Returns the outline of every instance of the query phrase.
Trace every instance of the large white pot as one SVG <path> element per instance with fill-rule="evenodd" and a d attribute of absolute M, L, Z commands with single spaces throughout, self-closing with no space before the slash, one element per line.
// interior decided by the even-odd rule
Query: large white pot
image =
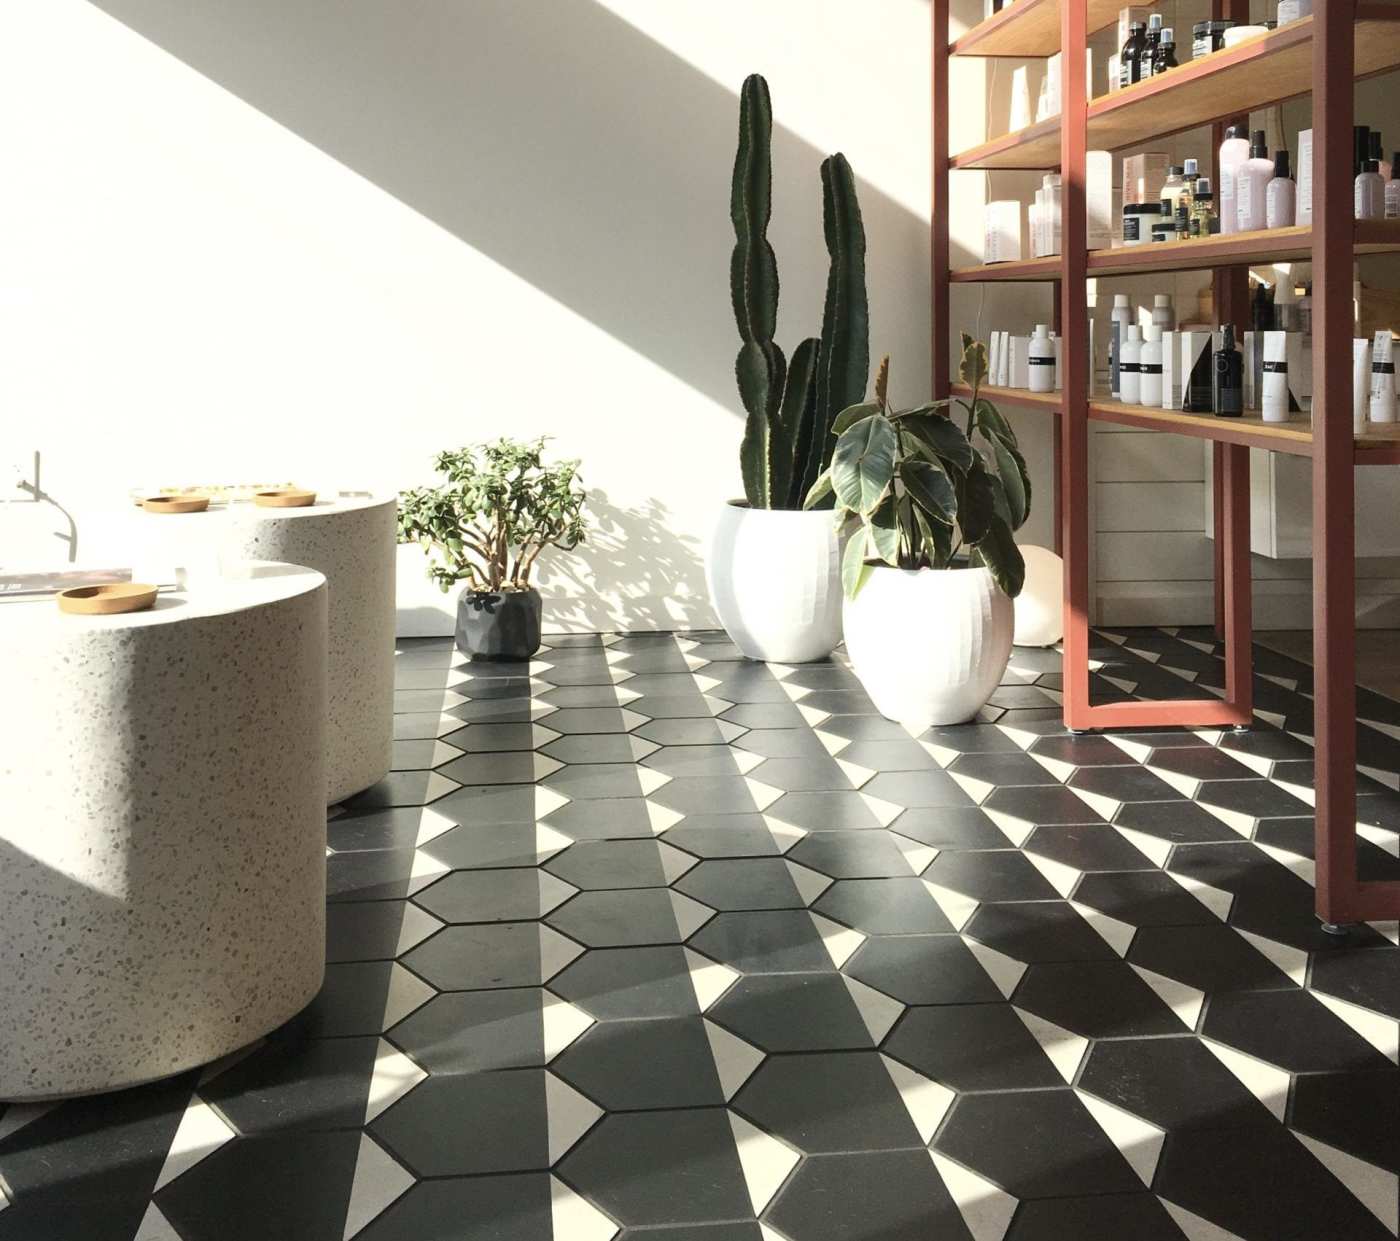
<path fill-rule="evenodd" d="M 757 510 L 733 501 L 720 512 L 706 565 L 709 593 L 721 623 L 739 650 L 751 659 L 784 663 L 800 663 L 826 658 L 841 640 L 842 608 L 838 547 L 831 511 Z"/>
<path fill-rule="evenodd" d="M 999 684 L 1010 657 L 1014 624 L 1013 601 L 998 588 L 987 568 L 903 570 L 876 566 L 854 599 L 845 601 L 844 621 L 846 646 L 853 668 L 881 715 L 919 731 L 928 726 L 964 722 L 975 716 Z"/>

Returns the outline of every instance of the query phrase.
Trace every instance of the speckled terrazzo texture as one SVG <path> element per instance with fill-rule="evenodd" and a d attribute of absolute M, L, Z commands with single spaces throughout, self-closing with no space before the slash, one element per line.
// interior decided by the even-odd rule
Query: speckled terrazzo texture
<path fill-rule="evenodd" d="M 152 612 L 110 618 L 62 616 L 49 604 L 11 605 L 0 612 L 0 701 L 4 706 L 0 769 L 8 804 L 0 825 L 0 927 L 5 941 L 5 968 L 0 971 L 0 1099 L 32 1098 L 103 1090 L 157 1078 L 220 1057 L 287 1021 L 319 991 L 324 971 L 325 873 L 324 775 L 326 587 L 322 575 L 282 565 L 257 567 L 255 578 L 163 597 Z"/>
<path fill-rule="evenodd" d="M 328 631 L 329 707 L 326 760 L 329 805 L 378 782 L 390 771 L 392 746 L 395 606 L 395 498 L 337 499 L 301 509 L 265 509 L 242 507 L 230 511 L 231 531 L 224 545 L 224 554 L 304 565 L 325 575 L 328 585 Z"/>

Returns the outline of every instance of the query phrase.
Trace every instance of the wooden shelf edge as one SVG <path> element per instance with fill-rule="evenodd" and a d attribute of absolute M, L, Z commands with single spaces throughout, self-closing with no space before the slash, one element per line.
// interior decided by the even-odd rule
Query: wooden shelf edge
<path fill-rule="evenodd" d="M 952 43 L 950 51 L 953 55 L 987 57 L 1046 57 L 1060 51 L 1060 6 L 1058 0 L 1018 0 L 1013 4 L 974 26 Z M 1087 30 L 1091 34 L 1115 23 L 1121 0 L 1079 0 L 1087 3 Z"/>
<path fill-rule="evenodd" d="M 1211 238 L 1088 251 L 1087 272 L 1092 276 L 1197 270 L 1229 266 L 1256 266 L 1278 262 L 1310 259 L 1314 242 L 1310 226 L 1295 227 L 1215 236 Z M 970 266 L 951 270 L 948 277 L 955 283 L 1052 281 L 1061 278 L 1061 259 L 1054 257 Z M 1357 221 L 1354 243 L 1357 254 L 1400 252 L 1400 220 Z"/>
<path fill-rule="evenodd" d="M 978 394 L 995 404 L 1011 404 L 1057 415 L 1061 413 L 1063 394 L 1059 392 L 1045 393 L 1036 393 L 1026 390 L 982 384 Z M 972 392 L 970 386 L 959 383 L 950 385 L 951 395 L 970 399 Z"/>

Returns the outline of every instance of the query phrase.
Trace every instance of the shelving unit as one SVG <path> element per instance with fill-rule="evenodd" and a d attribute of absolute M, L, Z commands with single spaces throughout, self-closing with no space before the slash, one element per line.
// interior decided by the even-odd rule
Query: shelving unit
<path fill-rule="evenodd" d="M 1047 395 L 990 387 L 988 398 L 1054 414 L 1057 542 L 1065 567 L 1064 719 L 1074 731 L 1141 726 L 1246 727 L 1252 724 L 1249 449 L 1259 448 L 1311 459 L 1313 485 L 1316 890 L 1318 916 L 1329 925 L 1400 917 L 1400 882 L 1360 882 L 1356 870 L 1354 466 L 1400 464 L 1400 426 L 1352 434 L 1352 263 L 1355 254 L 1400 252 L 1400 223 L 1352 220 L 1353 88 L 1357 79 L 1400 67 L 1400 4 L 1390 0 L 1324 0 L 1312 16 L 1105 97 L 1088 99 L 1084 52 L 1089 34 L 1115 21 L 1120 0 L 1022 0 L 949 42 L 949 0 L 931 0 L 933 145 L 932 259 L 934 396 L 967 393 L 951 381 L 949 291 L 954 282 L 1053 281 L 1064 351 L 1061 392 Z M 1088 422 L 1112 422 L 1210 441 L 1214 457 L 1217 624 L 1225 639 L 1226 686 L 1223 698 L 1095 704 L 1089 696 Z M 1088 368 L 1086 278 L 1201 269 L 1213 271 L 1216 322 L 1247 321 L 1247 266 L 1295 260 L 1312 261 L 1314 406 L 1310 422 L 1266 423 L 1257 418 L 1228 419 L 1130 405 L 1095 397 Z M 1224 120 L 1309 92 L 1313 95 L 1313 226 L 1090 252 L 1073 242 L 1086 236 L 1085 152 L 1129 147 Z M 951 173 L 966 169 L 1059 169 L 1063 178 L 1062 256 L 952 270 L 948 230 Z M 954 154 L 949 149 L 949 81 L 951 56 L 1047 56 L 1061 50 L 1062 115 Z M 1212 0 L 1213 17 L 1248 21 L 1248 0 Z"/>

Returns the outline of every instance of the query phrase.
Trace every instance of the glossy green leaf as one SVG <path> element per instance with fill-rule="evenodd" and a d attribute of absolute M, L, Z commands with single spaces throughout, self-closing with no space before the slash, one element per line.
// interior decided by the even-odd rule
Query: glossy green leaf
<path fill-rule="evenodd" d="M 892 424 L 884 416 L 875 415 L 859 421 L 845 431 L 837 441 L 831 467 L 831 477 L 837 500 L 848 509 L 865 516 L 874 510 L 894 477 L 897 436 Z"/>
<path fill-rule="evenodd" d="M 960 427 L 944 415 L 931 414 L 926 416 L 902 418 L 898 424 L 901 431 L 917 438 L 919 445 L 926 450 L 926 454 L 949 462 L 957 470 L 965 471 L 973 464 L 975 452 Z"/>
<path fill-rule="evenodd" d="M 949 526 L 958 518 L 958 500 L 954 486 L 946 473 L 940 466 L 924 460 L 905 460 L 900 467 L 900 477 L 905 487 L 920 507 L 931 517 Z"/>
<path fill-rule="evenodd" d="M 959 369 L 960 382 L 976 388 L 985 382 L 988 374 L 988 357 L 986 345 L 964 333 L 962 337 L 963 351 Z"/>
<path fill-rule="evenodd" d="M 864 418 L 881 413 L 881 406 L 874 402 L 865 402 L 850 406 L 841 412 L 834 421 L 832 427 L 832 434 L 839 435 L 857 422 Z"/>
<path fill-rule="evenodd" d="M 1027 481 L 1021 464 L 1017 459 L 1020 454 L 996 438 L 990 440 L 997 470 L 1009 509 L 1009 525 L 1013 530 L 1018 528 L 1025 522 L 1028 512 L 1028 492 Z"/>
<path fill-rule="evenodd" d="M 834 493 L 829 468 L 820 475 L 805 498 L 803 504 L 803 509 L 812 509 L 817 507 L 826 499 Z"/>
<path fill-rule="evenodd" d="M 979 460 L 968 473 L 960 491 L 958 516 L 964 539 L 968 544 L 976 544 L 984 537 L 991 522 L 996 517 L 997 486 L 994 478 L 985 468 Z"/>
<path fill-rule="evenodd" d="M 865 528 L 868 549 L 889 565 L 897 567 L 899 563 L 900 535 L 898 527 L 896 503 L 893 495 L 889 495 L 867 519 Z"/>
<path fill-rule="evenodd" d="M 863 527 L 853 533 L 846 545 L 842 558 L 842 583 L 847 598 L 854 598 L 869 575 L 869 566 L 864 563 L 868 549 L 866 532 Z"/>
<path fill-rule="evenodd" d="M 1003 592 L 1012 598 L 1018 596 L 1024 586 L 1025 568 L 1023 557 L 1015 542 L 1011 529 L 999 516 L 994 516 L 984 536 L 977 542 L 977 550 L 982 560 Z"/>

